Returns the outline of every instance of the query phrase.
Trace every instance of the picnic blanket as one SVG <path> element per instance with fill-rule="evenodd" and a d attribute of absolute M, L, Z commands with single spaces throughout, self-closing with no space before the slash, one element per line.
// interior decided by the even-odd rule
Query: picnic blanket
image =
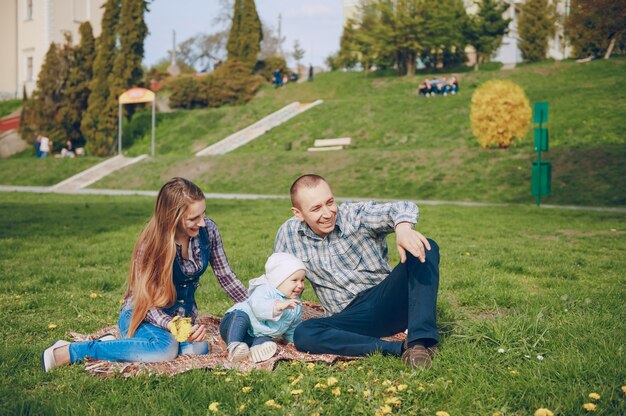
<path fill-rule="evenodd" d="M 171 376 L 194 369 L 236 369 L 240 371 L 249 371 L 255 369 L 270 371 L 274 369 L 278 361 L 287 360 L 296 360 L 304 362 L 323 362 L 331 364 L 339 360 L 352 360 L 358 358 L 328 354 L 310 354 L 297 351 L 292 344 L 279 343 L 277 353 L 269 360 L 256 364 L 247 360 L 237 363 L 233 363 L 228 360 L 226 345 L 219 335 L 220 318 L 209 315 L 200 315 L 196 322 L 207 326 L 207 339 L 210 350 L 209 354 L 198 356 L 178 356 L 175 360 L 153 363 L 129 362 L 112 362 L 100 360 L 86 359 L 85 368 L 92 375 L 103 378 L 108 378 L 114 376 L 130 377 L 138 375 L 167 375 Z M 112 334 L 119 338 L 120 334 L 117 326 L 108 326 L 90 334 L 82 334 L 70 331 L 69 336 L 75 341 L 87 341 L 97 339 L 101 336 L 108 333 Z M 303 301 L 303 320 L 324 316 L 322 308 L 319 304 Z M 385 339 L 399 341 L 405 338 L 405 333 L 400 333 Z"/>

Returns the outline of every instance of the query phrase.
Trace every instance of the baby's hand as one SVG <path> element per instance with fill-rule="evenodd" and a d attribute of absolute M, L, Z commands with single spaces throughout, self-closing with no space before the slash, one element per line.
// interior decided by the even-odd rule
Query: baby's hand
<path fill-rule="evenodd" d="M 294 309 L 299 303 L 300 305 L 300 301 L 296 299 L 286 299 L 288 300 L 282 301 L 277 300 L 275 303 L 274 310 L 277 314 L 278 313 L 282 312 L 287 309 Z"/>

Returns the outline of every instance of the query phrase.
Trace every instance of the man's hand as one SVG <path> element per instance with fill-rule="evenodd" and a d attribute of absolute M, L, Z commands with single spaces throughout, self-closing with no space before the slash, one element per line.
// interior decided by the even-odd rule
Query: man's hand
<path fill-rule="evenodd" d="M 296 299 L 288 299 L 284 301 L 279 301 L 278 299 L 275 303 L 274 308 L 274 315 L 277 315 L 283 312 L 284 310 L 289 309 L 294 309 L 300 302 Z"/>
<path fill-rule="evenodd" d="M 205 325 L 197 325 L 197 324 L 192 326 L 192 331 L 187 340 L 187 342 L 199 342 L 204 340 L 206 336 L 207 330 Z"/>
<path fill-rule="evenodd" d="M 411 223 L 403 222 L 397 225 L 395 229 L 396 237 L 396 245 L 401 258 L 401 263 L 406 263 L 406 251 L 407 251 L 420 260 L 420 262 L 425 263 L 426 251 L 431 249 L 428 239 L 420 233 L 412 229 Z"/>

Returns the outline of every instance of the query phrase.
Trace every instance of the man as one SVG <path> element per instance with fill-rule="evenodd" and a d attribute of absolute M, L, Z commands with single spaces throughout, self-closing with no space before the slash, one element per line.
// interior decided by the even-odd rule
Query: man
<path fill-rule="evenodd" d="M 281 226 L 275 240 L 274 251 L 292 253 L 307 265 L 307 275 L 328 317 L 304 321 L 295 331 L 294 342 L 297 349 L 306 352 L 360 356 L 380 351 L 384 354 L 401 356 L 404 363 L 415 368 L 430 367 L 433 350 L 439 339 L 436 323 L 436 301 L 439 279 L 439 252 L 437 244 L 413 229 L 418 219 L 418 211 L 415 204 L 407 202 L 380 204 L 365 202 L 337 206 L 331 188 L 321 176 L 308 174 L 298 178 L 291 187 L 292 217 Z M 388 264 L 386 236 L 394 231 L 401 262 L 392 271 Z M 403 343 L 379 339 L 408 329 L 407 340 Z"/>

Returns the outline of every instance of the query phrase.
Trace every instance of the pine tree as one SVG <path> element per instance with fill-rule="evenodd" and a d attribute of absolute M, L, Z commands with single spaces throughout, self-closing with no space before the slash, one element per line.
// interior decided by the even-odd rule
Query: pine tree
<path fill-rule="evenodd" d="M 235 59 L 242 62 L 252 69 L 256 63 L 257 57 L 261 49 L 261 42 L 263 39 L 263 34 L 261 22 L 258 16 L 254 0 L 235 0 L 234 5 L 233 15 L 229 38 L 227 43 L 228 59 Z"/>
<path fill-rule="evenodd" d="M 79 31 L 81 38 L 80 44 L 73 49 L 71 66 L 69 72 L 69 76 L 63 96 L 63 102 L 57 116 L 61 121 L 65 129 L 67 138 L 73 141 L 75 146 L 84 146 L 84 140 L 81 130 L 81 122 L 83 115 L 87 109 L 90 90 L 89 85 L 92 79 L 93 65 L 95 54 L 95 42 L 91 25 L 88 21 L 80 24 Z"/>
<path fill-rule="evenodd" d="M 482 0 L 478 13 L 468 19 L 464 29 L 466 38 L 469 44 L 473 46 L 476 51 L 476 63 L 475 68 L 478 69 L 480 63 L 487 61 L 495 52 L 501 44 L 503 36 L 508 32 L 508 26 L 511 20 L 503 18 L 503 13 L 508 9 L 509 5 L 505 3 L 500 3 L 496 0 Z"/>
<path fill-rule="evenodd" d="M 305 55 L 305 51 L 301 46 L 298 40 L 295 40 L 294 42 L 292 55 L 297 64 L 298 68 L 300 64 L 300 62 Z"/>
<path fill-rule="evenodd" d="M 35 138 L 35 132 L 32 125 L 33 101 L 32 99 L 28 97 L 26 87 L 24 84 L 23 89 L 22 106 L 20 114 L 20 122 L 19 133 L 22 139 L 29 143 L 33 143 Z"/>
<path fill-rule="evenodd" d="M 518 23 L 518 31 L 521 39 L 519 47 L 522 54 L 523 59 L 528 62 L 536 62 L 545 59 L 547 54 L 549 37 L 554 35 L 556 19 L 556 8 L 546 0 L 528 0 L 521 7 Z"/>
<path fill-rule="evenodd" d="M 86 140 L 87 151 L 91 154 L 102 156 L 110 154 L 114 143 L 117 126 L 117 116 L 116 97 L 110 93 L 108 78 L 114 63 L 117 52 L 117 27 L 120 11 L 121 0 L 107 0 L 104 6 L 104 12 L 101 25 L 102 29 L 101 34 L 96 42 L 96 54 L 93 65 L 93 77 L 89 86 L 91 91 L 88 100 L 88 106 L 81 123 L 81 130 Z M 109 101 L 113 101 L 114 111 L 110 111 L 111 105 Z M 109 111 L 105 111 L 108 102 Z"/>

